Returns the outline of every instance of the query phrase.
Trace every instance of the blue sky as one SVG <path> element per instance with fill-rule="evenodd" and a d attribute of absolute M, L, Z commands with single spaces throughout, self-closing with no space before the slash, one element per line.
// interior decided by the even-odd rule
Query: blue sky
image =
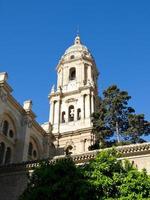
<path fill-rule="evenodd" d="M 123 90 L 127 90 L 132 97 L 130 104 L 135 108 L 137 113 L 144 113 L 147 120 L 150 120 L 150 0 L 128 0 L 124 1 L 116 0 L 56 0 L 46 0 L 42 1 L 36 0 L 28 0 L 24 1 L 16 0 L 0 0 L 0 71 L 7 71 L 9 75 L 9 82 L 14 90 L 13 94 L 17 100 L 22 104 L 24 100 L 33 99 L 33 109 L 37 116 L 37 120 L 41 123 L 48 120 L 49 110 L 48 95 L 53 84 L 56 83 L 56 71 L 55 69 L 59 59 L 67 47 L 71 45 L 76 34 L 78 24 L 80 28 L 80 34 L 82 42 L 90 49 L 96 61 L 100 75 L 98 84 L 100 93 L 106 88 L 112 84 L 116 84 Z"/>

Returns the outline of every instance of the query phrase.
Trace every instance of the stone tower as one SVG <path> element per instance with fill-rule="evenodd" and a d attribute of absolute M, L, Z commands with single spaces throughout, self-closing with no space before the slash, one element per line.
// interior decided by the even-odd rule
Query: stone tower
<path fill-rule="evenodd" d="M 61 153 L 73 153 L 71 154 L 82 153 L 88 151 L 88 147 L 94 143 L 94 137 L 92 131 L 91 113 L 95 112 L 96 105 L 95 101 L 97 96 L 97 83 L 98 73 L 94 59 L 89 51 L 86 46 L 82 45 L 79 35 L 75 39 L 74 44 L 67 49 L 64 54 L 61 58 L 58 64 L 57 69 L 57 87 L 56 92 L 53 85 L 51 92 L 49 96 L 50 106 L 50 112 L 49 121 L 52 126 L 52 132 L 55 136 L 55 147 L 62 151 Z"/>

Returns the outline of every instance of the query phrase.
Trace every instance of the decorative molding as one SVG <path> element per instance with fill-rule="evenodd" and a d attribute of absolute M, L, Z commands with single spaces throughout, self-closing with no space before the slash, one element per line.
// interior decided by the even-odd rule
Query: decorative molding
<path fill-rule="evenodd" d="M 69 98 L 71 99 L 66 100 L 66 103 L 74 102 L 78 101 L 78 100 L 74 98 Z"/>
<path fill-rule="evenodd" d="M 6 104 L 8 97 L 7 93 L 5 93 L 0 87 L 0 98 L 4 104 L 5 102 Z"/>
<path fill-rule="evenodd" d="M 21 124 L 23 126 L 27 126 L 28 128 L 32 128 L 33 122 L 33 120 L 29 119 L 30 118 L 26 116 L 22 119 Z"/>

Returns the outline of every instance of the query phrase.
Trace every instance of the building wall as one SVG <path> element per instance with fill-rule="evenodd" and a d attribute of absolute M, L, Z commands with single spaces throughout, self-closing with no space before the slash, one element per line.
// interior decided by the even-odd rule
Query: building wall
<path fill-rule="evenodd" d="M 146 169 L 149 175 L 150 173 L 150 154 L 145 154 L 147 155 L 132 156 L 126 158 L 129 159 L 134 165 L 134 166 L 138 167 L 139 170 Z"/>
<path fill-rule="evenodd" d="M 5 200 L 17 200 L 20 195 L 23 192 L 27 185 L 27 173 L 28 171 L 32 172 L 32 166 L 34 167 L 39 164 L 35 162 L 32 164 L 33 163 L 18 165 L 16 163 L 16 166 L 12 165 L 8 166 L 0 167 L 0 199 Z M 149 175 L 150 173 L 150 143 L 143 143 L 145 144 L 140 144 L 124 146 L 121 146 L 117 148 L 122 154 L 123 156 L 121 159 L 123 160 L 127 158 L 128 159 L 132 162 L 134 161 L 134 165 L 138 167 L 139 170 L 142 170 L 144 167 L 147 171 Z M 96 151 L 92 151 L 83 153 L 79 153 L 75 155 L 71 155 L 73 160 L 76 164 L 83 164 L 94 158 L 98 152 L 103 150 L 94 150 Z M 65 157 L 66 156 L 57 156 L 52 159 L 54 160 Z"/>
<path fill-rule="evenodd" d="M 32 100 L 25 101 L 23 107 L 18 103 L 12 95 L 12 91 L 11 87 L 7 84 L 7 73 L 0 73 L 0 164 L 7 163 L 16 163 L 29 160 L 43 159 L 49 157 L 49 146 L 50 142 L 51 142 L 43 128 L 36 122 L 35 115 L 32 110 Z M 29 144 L 31 146 L 30 155 L 29 152 Z"/>
<path fill-rule="evenodd" d="M 19 171 L 17 172 L 8 172 L 1 174 L 0 175 L 0 200 L 18 200 L 18 198 L 22 193 L 27 186 L 27 175 L 25 171 Z"/>

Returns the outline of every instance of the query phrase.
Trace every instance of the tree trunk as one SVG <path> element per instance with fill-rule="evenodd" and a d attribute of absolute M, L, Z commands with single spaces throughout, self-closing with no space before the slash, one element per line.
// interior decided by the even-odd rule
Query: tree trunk
<path fill-rule="evenodd" d="M 116 123 L 116 132 L 117 142 L 119 143 L 120 142 L 119 131 L 119 125 L 117 121 Z"/>

